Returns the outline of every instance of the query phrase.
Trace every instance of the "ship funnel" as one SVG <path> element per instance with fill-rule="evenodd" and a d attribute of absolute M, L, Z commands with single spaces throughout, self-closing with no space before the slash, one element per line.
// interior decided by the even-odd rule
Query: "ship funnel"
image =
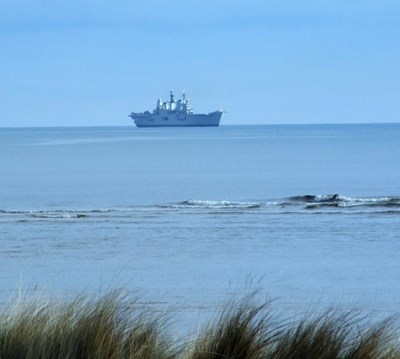
<path fill-rule="evenodd" d="M 174 103 L 175 102 L 174 99 L 174 95 L 172 89 L 170 92 L 170 103 Z"/>

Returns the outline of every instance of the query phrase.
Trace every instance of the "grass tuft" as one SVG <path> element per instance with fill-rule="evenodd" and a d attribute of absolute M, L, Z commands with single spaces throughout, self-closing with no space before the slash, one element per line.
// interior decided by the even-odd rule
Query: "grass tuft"
<path fill-rule="evenodd" d="M 231 304 L 224 307 L 219 317 L 215 323 L 210 323 L 200 336 L 195 342 L 190 357 L 194 359 L 215 359 L 219 358 L 242 359 L 258 359 L 264 358 L 266 348 L 274 343 L 277 339 L 279 332 L 276 328 L 272 326 L 272 318 L 267 310 L 269 303 L 258 304 L 255 300 L 255 295 L 251 295 L 246 297 L 236 304 Z"/>
<path fill-rule="evenodd" d="M 0 315 L 0 359 L 184 359 L 383 359 L 400 359 L 399 332 L 393 329 L 393 321 L 387 320 L 373 325 L 354 312 L 344 313 L 337 310 L 329 310 L 319 315 L 307 316 L 298 321 L 278 320 L 277 316 L 273 316 L 268 302 L 258 302 L 254 294 L 246 296 L 242 299 L 223 307 L 215 319 L 194 337 L 183 344 L 168 334 L 167 320 L 164 315 L 152 312 L 136 300 L 131 300 L 117 291 L 113 291 L 97 299 L 91 299 L 85 296 L 79 296 L 67 302 L 46 300 L 38 298 L 21 300 L 11 306 L 6 307 Z"/>
<path fill-rule="evenodd" d="M 76 298 L 70 302 L 65 304 L 56 301 L 42 304 L 40 300 L 30 300 L 16 306 L 7 308 L 4 314 L 0 316 L 0 359 L 6 359 L 39 358 L 43 359 L 64 358 L 86 358 L 90 359 L 105 358 L 113 359 L 126 358 L 144 358 L 167 359 L 176 357 L 175 350 L 171 342 L 165 334 L 164 326 L 165 322 L 162 316 L 157 318 L 135 302 L 129 301 L 117 292 L 112 292 L 97 300 L 91 300 L 82 296 Z"/>

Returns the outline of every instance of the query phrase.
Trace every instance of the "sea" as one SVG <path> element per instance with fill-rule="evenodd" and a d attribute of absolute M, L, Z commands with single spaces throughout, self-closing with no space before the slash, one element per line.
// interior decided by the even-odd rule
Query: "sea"
<path fill-rule="evenodd" d="M 295 315 L 333 306 L 351 310 L 355 308 L 378 317 L 397 315 L 400 310 L 400 123 L 387 124 L 285 125 L 222 126 L 215 128 L 140 128 L 133 127 L 0 128 L 0 303 L 6 303 L 18 293 L 40 293 L 67 298 L 80 294 L 97 295 L 116 289 L 122 290 L 161 310 L 170 311 L 178 323 L 201 322 L 219 306 L 235 297 L 255 292 L 269 300 L 279 311 Z"/>

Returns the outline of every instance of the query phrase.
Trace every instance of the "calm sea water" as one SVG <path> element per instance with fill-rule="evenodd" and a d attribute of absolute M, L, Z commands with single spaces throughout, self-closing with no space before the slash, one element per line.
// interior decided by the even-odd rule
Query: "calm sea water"
<path fill-rule="evenodd" d="M 88 293 L 120 287 L 139 292 L 159 304 L 174 308 L 185 316 L 207 310 L 228 297 L 229 293 L 248 287 L 256 287 L 268 294 L 285 310 L 300 312 L 315 304 L 322 306 L 330 304 L 357 307 L 384 315 L 399 313 L 400 304 L 400 124 L 377 125 L 231 126 L 212 128 L 139 129 L 133 127 L 0 129 L 0 301 L 6 301 L 18 287 L 28 291 L 42 289 L 50 294 L 72 295 L 83 291 Z"/>

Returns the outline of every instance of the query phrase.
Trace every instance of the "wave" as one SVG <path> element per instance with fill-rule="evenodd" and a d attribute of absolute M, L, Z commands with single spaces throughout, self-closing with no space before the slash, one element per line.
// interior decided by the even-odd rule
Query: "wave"
<path fill-rule="evenodd" d="M 331 203 L 339 201 L 346 200 L 347 197 L 345 197 L 339 194 L 320 194 L 318 195 L 308 195 L 294 196 L 289 198 L 289 200 L 294 202 L 315 203 Z"/>
<path fill-rule="evenodd" d="M 327 194 L 323 195 L 306 195 L 290 197 L 287 204 L 298 205 L 299 203 L 304 205 L 304 208 L 309 209 L 313 209 L 327 207 L 351 208 L 354 207 L 367 207 L 400 208 L 400 197 L 388 196 L 390 197 L 349 197 L 338 194 Z"/>
<path fill-rule="evenodd" d="M 91 214 L 100 213 L 107 213 L 115 210 L 109 209 L 105 209 L 83 210 L 66 210 L 60 209 L 58 210 L 0 210 L 0 214 L 5 215 L 12 215 L 27 216 L 32 218 L 43 219 L 54 219 L 83 218 L 87 217 Z"/>
<path fill-rule="evenodd" d="M 186 200 L 181 202 L 140 206 L 136 205 L 126 207 L 87 209 L 89 210 L 73 209 L 25 210 L 10 210 L 0 209 L 0 217 L 6 220 L 10 217 L 15 217 L 29 219 L 74 219 L 95 218 L 136 216 L 141 217 L 154 214 L 158 215 L 164 211 L 172 210 L 185 212 L 186 211 L 212 211 L 216 213 L 220 212 L 225 214 L 231 211 L 236 213 L 249 210 L 262 208 L 265 213 L 283 214 L 304 213 L 316 213 L 319 211 L 326 214 L 333 213 L 354 213 L 355 208 L 363 213 L 394 214 L 400 214 L 400 197 L 391 196 L 381 197 L 351 197 L 338 194 L 325 194 L 313 195 L 307 194 L 305 195 L 293 196 L 285 199 L 254 202 L 256 201 L 202 200 Z"/>
<path fill-rule="evenodd" d="M 176 203 L 161 205 L 157 206 L 162 208 L 183 209 L 192 209 L 190 208 L 197 209 L 248 209 L 259 208 L 263 206 L 263 203 L 259 202 L 237 202 L 224 200 L 220 201 L 206 200 L 188 200 Z"/>

